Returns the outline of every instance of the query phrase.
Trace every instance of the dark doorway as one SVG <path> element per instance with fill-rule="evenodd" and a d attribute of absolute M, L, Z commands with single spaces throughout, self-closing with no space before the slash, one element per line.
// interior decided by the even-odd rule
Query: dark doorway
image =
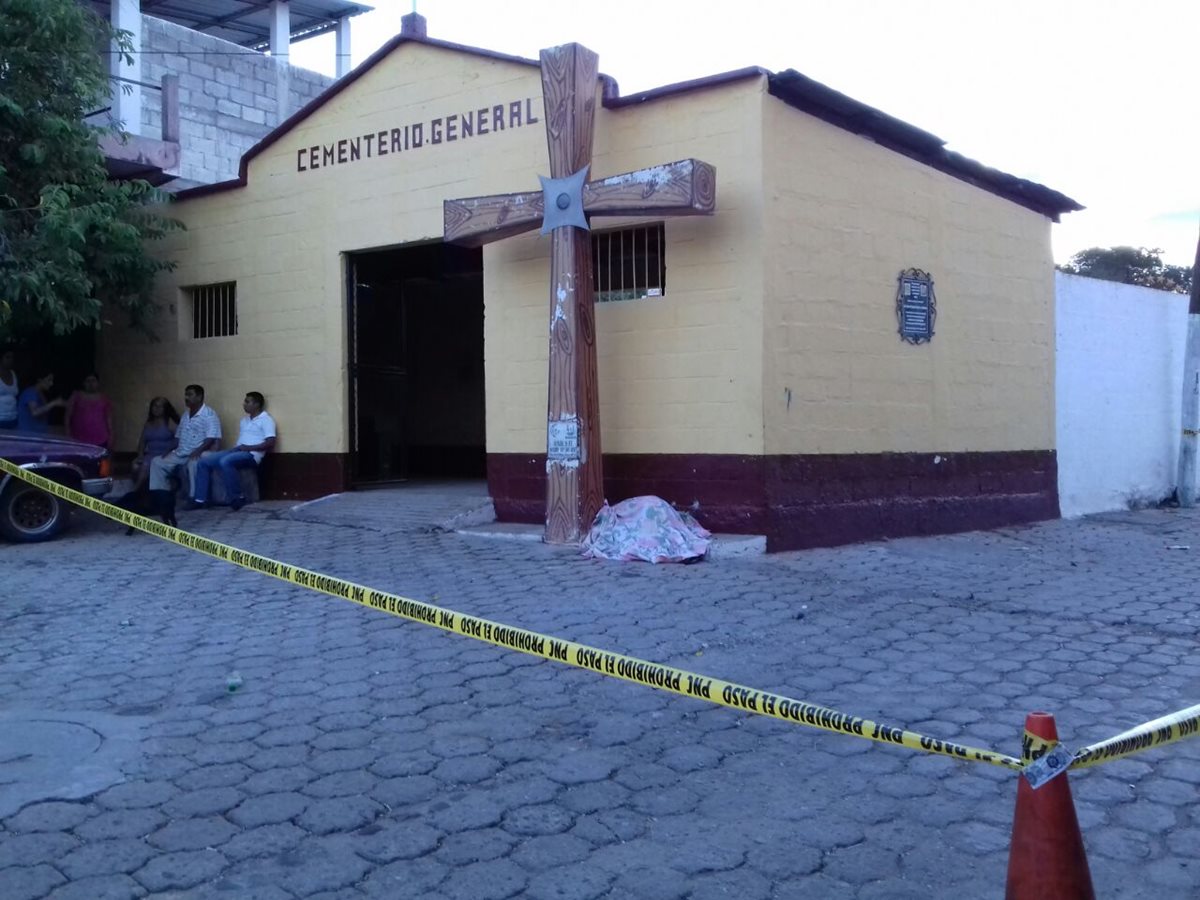
<path fill-rule="evenodd" d="M 417 478 L 483 478 L 486 474 L 484 384 L 482 250 L 432 243 L 391 250 L 353 254 L 348 262 L 351 477 L 355 486 Z"/>
<path fill-rule="evenodd" d="M 95 328 L 81 327 L 62 335 L 55 334 L 49 325 L 23 329 L 16 334 L 0 333 L 0 349 L 11 347 L 15 352 L 15 366 L 19 385 L 25 389 L 45 375 L 53 373 L 55 381 L 48 397 L 65 399 L 82 386 L 83 378 L 94 373 L 101 375 L 101 389 L 106 390 L 106 380 L 116 381 L 120 373 L 114 369 L 102 372 L 97 371 L 95 349 L 97 332 Z M 64 420 L 64 410 L 56 409 L 49 414 L 47 421 L 52 427 L 62 427 Z"/>

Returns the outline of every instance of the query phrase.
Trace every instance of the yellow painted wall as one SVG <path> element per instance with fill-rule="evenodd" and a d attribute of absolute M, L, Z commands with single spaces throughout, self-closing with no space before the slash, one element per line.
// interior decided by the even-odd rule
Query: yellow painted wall
<path fill-rule="evenodd" d="M 165 393 L 181 408 L 184 384 L 203 383 L 232 443 L 245 391 L 261 390 L 280 425 L 280 451 L 333 453 L 348 451 L 344 253 L 441 238 L 443 199 L 533 189 L 548 167 L 544 123 L 298 173 L 297 150 L 346 138 L 453 113 L 529 97 L 542 120 L 540 76 L 533 67 L 408 42 L 250 162 L 247 186 L 179 202 L 170 212 L 188 227 L 160 248 L 180 266 L 157 281 L 157 343 L 115 325 L 102 332 L 98 367 L 117 408 L 117 447 L 133 449 L 151 395 Z M 598 177 L 694 155 L 718 167 L 718 216 L 667 222 L 667 294 L 665 298 L 601 305 L 597 310 L 603 445 L 607 452 L 762 452 L 761 82 L 753 81 L 623 111 L 598 111 L 594 172 Z M 549 239 L 534 234 L 493 244 L 485 250 L 485 337 L 488 452 L 545 452 L 549 272 Z M 240 334 L 230 337 L 192 340 L 184 287 L 236 280 Z"/>
<path fill-rule="evenodd" d="M 298 173 L 297 150 L 413 122 L 429 123 L 432 118 L 527 97 L 540 104 L 540 83 L 536 68 L 406 43 L 249 163 L 248 186 L 179 202 L 170 212 L 189 229 L 169 239 L 162 251 L 180 266 L 158 282 L 157 297 L 165 311 L 157 326 L 162 343 L 149 343 L 121 328 L 107 329 L 102 337 L 101 370 L 119 409 L 118 447 L 133 448 L 149 394 L 162 391 L 181 402 L 183 384 L 193 380 L 204 384 L 230 438 L 234 436 L 245 390 L 261 389 L 280 425 L 281 452 L 345 452 L 348 448 L 344 252 L 441 238 L 443 198 L 504 191 L 527 185 L 545 165 L 545 139 L 541 124 L 526 126 Z M 184 286 L 228 280 L 238 282 L 239 335 L 193 341 L 189 322 L 177 320 Z"/>
<path fill-rule="evenodd" d="M 760 80 L 749 80 L 725 87 L 618 110 L 599 109 L 592 171 L 597 178 L 691 157 L 716 166 L 717 212 L 713 217 L 666 218 L 666 288 L 663 298 L 596 304 L 603 451 L 607 453 L 762 453 L 762 249 Z M 549 300 L 549 238 L 530 235 L 489 245 L 485 250 L 488 452 L 545 452 Z M 596 219 L 591 224 L 598 230 L 650 220 Z"/>
<path fill-rule="evenodd" d="M 768 98 L 764 99 L 765 220 L 769 248 L 765 273 L 764 408 L 767 454 L 1048 449 L 1054 447 L 1054 276 L 1048 218 Z M 934 279 L 938 313 L 933 342 L 917 346 L 900 341 L 894 303 L 900 270 L 911 267 L 928 270 Z"/>
<path fill-rule="evenodd" d="M 717 169 L 717 215 L 666 220 L 666 290 L 663 298 L 600 304 L 596 307 L 603 448 L 612 453 L 819 453 L 1043 449 L 1053 446 L 1053 273 L 1046 218 L 786 106 L 766 94 L 764 78 L 752 79 L 616 110 L 598 108 L 593 175 L 598 178 L 691 156 Z M 118 410 L 117 448 L 133 449 L 149 397 L 162 392 L 181 405 L 184 384 L 202 382 L 232 441 L 244 392 L 261 389 L 279 423 L 282 452 L 347 452 L 345 253 L 440 238 L 443 199 L 533 189 L 547 166 L 544 123 L 298 173 L 298 149 L 527 97 L 541 119 L 540 77 L 535 67 L 408 42 L 251 161 L 247 186 L 181 202 L 172 211 L 188 227 L 161 248 L 180 265 L 158 281 L 157 343 L 115 325 L 102 332 L 99 370 Z M 550 240 L 533 232 L 485 248 L 485 370 L 488 452 L 541 453 L 545 445 Z M 933 343 L 915 347 L 899 341 L 894 312 L 897 273 L 910 265 L 932 271 L 940 313 Z M 236 280 L 240 327 L 236 337 L 192 340 L 184 287 Z M 597 229 L 623 223 L 597 218 Z"/>

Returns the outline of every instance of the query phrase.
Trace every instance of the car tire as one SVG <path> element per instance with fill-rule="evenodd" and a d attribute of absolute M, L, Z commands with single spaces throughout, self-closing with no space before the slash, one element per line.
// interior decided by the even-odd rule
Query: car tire
<path fill-rule="evenodd" d="M 12 481 L 0 496 L 0 534 L 13 541 L 24 543 L 32 543 L 50 540 L 62 532 L 67 525 L 70 513 L 68 504 L 56 497 L 30 485 L 20 482 Z"/>

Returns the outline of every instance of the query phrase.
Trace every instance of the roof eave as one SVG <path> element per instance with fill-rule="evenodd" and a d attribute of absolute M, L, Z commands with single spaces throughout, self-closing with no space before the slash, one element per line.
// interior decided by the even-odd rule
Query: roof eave
<path fill-rule="evenodd" d="M 364 75 L 402 44 L 415 43 L 535 67 L 540 67 L 539 61 L 435 39 L 401 33 L 389 40 L 364 61 L 282 122 L 245 153 L 240 160 L 238 177 L 230 180 L 183 190 L 174 195 L 180 200 L 197 198 L 245 186 L 247 182 L 247 171 L 249 162 L 287 134 L 292 128 L 306 119 Z"/>
<path fill-rule="evenodd" d="M 940 138 L 826 86 L 793 70 L 774 73 L 759 67 L 749 67 L 657 88 L 622 97 L 615 79 L 601 75 L 603 106 L 610 109 L 619 109 L 685 93 L 716 87 L 751 78 L 767 78 L 769 93 L 791 106 L 924 164 L 1046 216 L 1057 223 L 1062 213 L 1085 209 L 1075 200 L 1043 185 L 996 170 L 948 149 Z M 540 61 L 402 32 L 380 47 L 374 54 L 271 131 L 241 158 L 237 179 L 180 191 L 176 198 L 191 199 L 246 185 L 248 163 L 373 68 L 403 43 L 414 43 L 538 68 Z"/>
<path fill-rule="evenodd" d="M 769 93 L 793 107 L 838 127 L 868 138 L 885 147 L 1045 216 L 1058 223 L 1062 213 L 1083 210 L 1083 206 L 1073 199 L 1043 185 L 994 169 L 946 148 L 942 139 L 828 87 L 793 70 L 768 75 Z"/>

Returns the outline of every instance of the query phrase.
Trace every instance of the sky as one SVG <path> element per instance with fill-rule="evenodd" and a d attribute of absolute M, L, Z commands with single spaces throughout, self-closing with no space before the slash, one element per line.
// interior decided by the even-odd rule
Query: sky
<path fill-rule="evenodd" d="M 1061 191 L 1088 208 L 1068 215 L 1053 230 L 1054 257 L 1060 263 L 1086 247 L 1127 245 L 1160 248 L 1165 262 L 1192 265 L 1200 232 L 1200 39 L 1200 0 L 1006 0 L 1002 4 L 969 0 L 744 0 L 723 4 L 694 0 L 419 0 L 414 6 L 426 19 L 430 37 L 534 59 L 541 48 L 576 41 L 599 53 L 601 71 L 615 78 L 624 94 L 753 65 L 776 71 L 792 69 L 942 138 L 950 148 L 985 164 Z M 356 66 L 399 30 L 401 16 L 413 10 L 413 0 L 360 0 L 376 9 L 352 20 L 352 58 Z M 333 75 L 334 37 L 327 35 L 291 46 L 291 62 Z"/>

